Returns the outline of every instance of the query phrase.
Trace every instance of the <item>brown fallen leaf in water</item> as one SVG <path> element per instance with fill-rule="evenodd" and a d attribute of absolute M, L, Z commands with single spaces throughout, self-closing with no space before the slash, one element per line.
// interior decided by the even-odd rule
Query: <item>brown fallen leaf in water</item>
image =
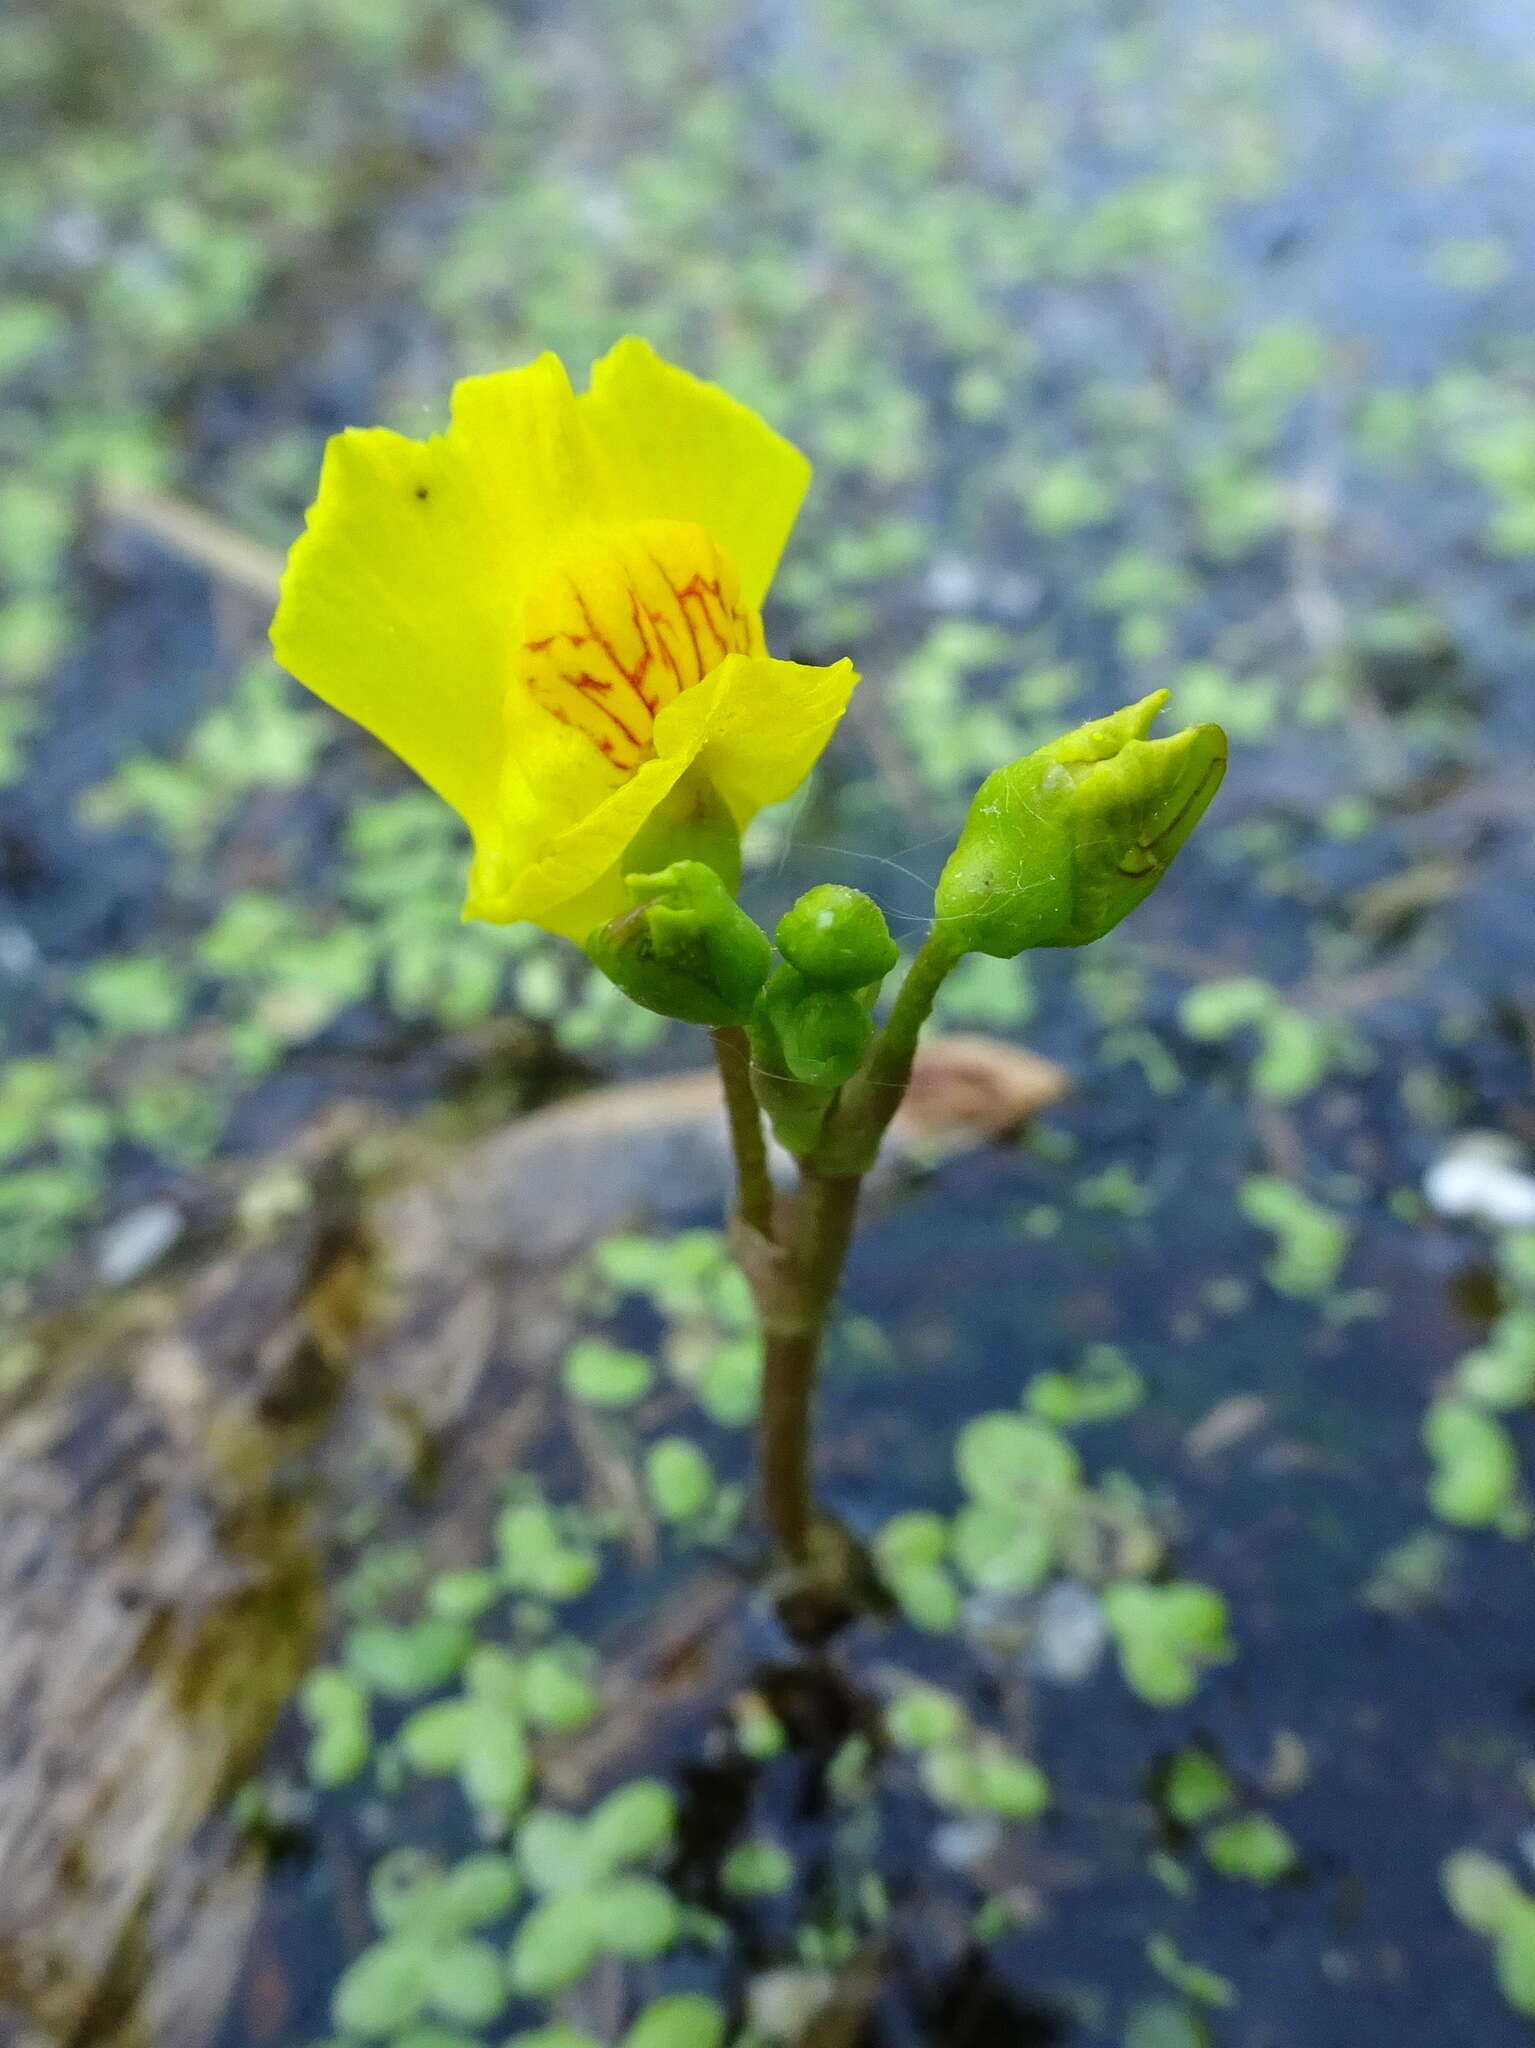
<path fill-rule="evenodd" d="M 1206 1458 L 1232 1447 L 1264 1426 L 1270 1417 L 1272 1404 L 1265 1398 L 1252 1392 L 1229 1395 L 1215 1404 L 1187 1434 L 1185 1447 L 1191 1457 Z"/>

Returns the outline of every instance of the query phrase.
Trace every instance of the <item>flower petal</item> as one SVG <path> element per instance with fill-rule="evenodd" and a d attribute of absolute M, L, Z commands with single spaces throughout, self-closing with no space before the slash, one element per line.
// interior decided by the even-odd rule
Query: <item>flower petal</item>
<path fill-rule="evenodd" d="M 649 760 L 578 820 L 569 823 L 566 805 L 551 819 L 549 806 L 510 820 L 505 848 L 475 860 L 463 916 L 506 924 L 525 920 L 582 943 L 596 927 L 629 905 L 623 886 L 623 858 L 627 848 L 697 755 L 696 744 L 691 752 Z M 511 812 L 519 792 L 509 792 L 506 807 Z"/>
<path fill-rule="evenodd" d="M 328 443 L 316 504 L 289 558 L 271 638 L 278 661 L 316 694 L 375 734 L 464 816 L 479 843 L 493 836 L 500 767 L 506 744 L 503 712 L 525 568 L 604 491 L 566 374 L 548 354 L 524 369 L 463 381 L 456 390 L 450 432 L 419 443 L 384 429 L 347 430 Z"/>
<path fill-rule="evenodd" d="M 759 809 L 791 795 L 811 771 L 845 711 L 859 675 L 847 658 L 827 667 L 813 667 L 768 657 L 734 656 L 721 665 L 700 766 L 724 798 L 742 828 Z M 666 746 L 665 711 L 657 722 L 656 741 L 659 751 Z M 685 696 L 667 710 L 681 712 L 688 702 Z"/>
<path fill-rule="evenodd" d="M 594 928 L 629 905 L 623 882 L 626 851 L 651 815 L 695 762 L 718 788 L 742 828 L 761 806 L 789 796 L 813 766 L 844 710 L 857 676 L 849 661 L 817 669 L 766 657 L 732 655 L 703 681 L 661 709 L 654 728 L 656 755 L 571 824 L 558 770 L 558 750 L 587 743 L 552 720 L 542 744 L 552 751 L 509 769 L 501 801 L 508 832 L 504 847 L 476 861 L 464 915 L 496 922 L 530 921 L 582 943 Z"/>
<path fill-rule="evenodd" d="M 811 466 L 803 455 L 755 414 L 721 389 L 661 360 L 643 340 L 625 337 L 593 367 L 590 392 L 577 401 L 603 464 L 617 516 L 627 519 L 668 518 L 693 522 L 707 529 L 737 564 L 747 605 L 760 608 L 811 477 Z"/>

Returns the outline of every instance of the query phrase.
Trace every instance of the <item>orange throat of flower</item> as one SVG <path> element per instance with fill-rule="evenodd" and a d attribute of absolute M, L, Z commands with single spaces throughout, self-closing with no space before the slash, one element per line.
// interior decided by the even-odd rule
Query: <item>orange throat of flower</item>
<path fill-rule="evenodd" d="M 651 757 L 654 720 L 666 705 L 713 672 L 728 655 L 764 652 L 760 617 L 743 603 L 736 566 L 703 527 L 688 522 L 655 520 L 589 533 L 550 564 L 531 589 L 524 612 L 519 672 L 531 698 L 545 710 L 588 738 L 621 779 Z"/>

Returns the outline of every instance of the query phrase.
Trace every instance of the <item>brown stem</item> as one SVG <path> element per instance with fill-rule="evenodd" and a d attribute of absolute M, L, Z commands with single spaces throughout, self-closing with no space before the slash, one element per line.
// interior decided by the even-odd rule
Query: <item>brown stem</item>
<path fill-rule="evenodd" d="M 809 1165 L 803 1169 L 795 1231 L 794 1252 L 796 1269 L 803 1277 L 808 1305 L 818 1331 L 834 1299 L 852 1237 L 862 1177 L 824 1175 Z"/>
<path fill-rule="evenodd" d="M 767 1328 L 764 1333 L 764 1375 L 758 1437 L 760 1504 L 777 1552 L 786 1561 L 797 1565 L 807 1562 L 813 1514 L 809 1466 L 809 1437 L 819 1329 Z"/>
<path fill-rule="evenodd" d="M 773 1188 L 760 1110 L 751 1083 L 751 1053 L 748 1035 L 742 1026 L 720 1026 L 710 1031 L 721 1076 L 738 1179 L 737 1208 L 742 1221 L 764 1238 L 772 1238 L 774 1225 Z"/>
<path fill-rule="evenodd" d="M 808 1562 L 814 1508 L 810 1474 L 811 1423 L 818 1359 L 827 1315 L 834 1298 L 853 1232 L 860 1181 L 854 1176 L 823 1176 L 807 1166 L 803 1176 L 779 1298 L 764 1316 L 764 1372 L 760 1426 L 760 1477 L 763 1511 L 778 1549 L 794 1565 Z"/>

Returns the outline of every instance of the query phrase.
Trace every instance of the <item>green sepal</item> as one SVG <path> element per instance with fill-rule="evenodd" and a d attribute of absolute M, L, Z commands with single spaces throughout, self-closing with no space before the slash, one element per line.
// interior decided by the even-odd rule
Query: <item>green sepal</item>
<path fill-rule="evenodd" d="M 796 1080 L 827 1090 L 838 1088 L 856 1073 L 866 1057 L 874 1032 L 867 1006 L 851 993 L 814 987 L 795 967 L 785 965 L 775 972 L 764 993 L 764 1005 L 782 1048 L 787 1069 Z"/>
<path fill-rule="evenodd" d="M 1160 690 L 1104 719 L 1089 722 L 995 773 L 983 783 L 939 882 L 935 903 L 937 921 L 962 949 L 1008 959 L 1031 947 L 1085 945 L 1107 933 L 1151 893 L 1207 808 L 1225 772 L 1228 744 L 1220 727 L 1203 724 L 1157 740 L 1145 736 L 1169 695 Z"/>
<path fill-rule="evenodd" d="M 759 996 L 749 1026 L 751 1040 L 753 1089 L 778 1141 L 796 1158 L 807 1158 L 816 1148 L 835 1089 L 810 1086 L 794 1077 L 764 996 Z"/>
<path fill-rule="evenodd" d="M 654 811 L 627 848 L 623 860 L 626 875 L 653 875 L 683 861 L 699 862 L 716 872 L 732 899 L 738 894 L 741 878 L 740 834 L 735 819 L 713 783 L 695 769 L 684 775 Z"/>
<path fill-rule="evenodd" d="M 635 1002 L 663 1016 L 714 1027 L 746 1023 L 771 966 L 772 950 L 764 933 L 742 912 L 713 868 L 697 860 L 678 860 L 657 874 L 630 874 L 625 883 L 637 903 L 591 935 L 585 948 L 594 965 Z"/>
<path fill-rule="evenodd" d="M 814 988 L 845 992 L 859 990 L 882 981 L 899 960 L 899 951 L 878 905 L 864 893 L 838 884 L 822 884 L 804 893 L 779 922 L 775 937 L 784 957 Z"/>

